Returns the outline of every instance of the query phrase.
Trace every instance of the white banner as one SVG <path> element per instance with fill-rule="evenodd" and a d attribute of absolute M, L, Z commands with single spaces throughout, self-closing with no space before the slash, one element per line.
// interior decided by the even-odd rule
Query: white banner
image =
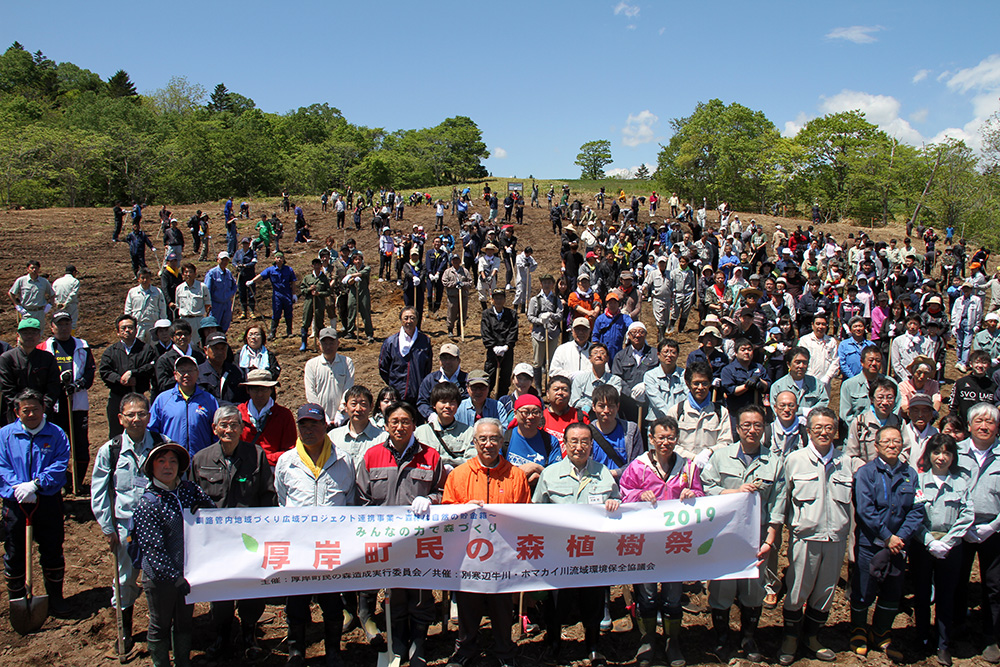
<path fill-rule="evenodd" d="M 602 505 L 501 504 L 433 506 L 428 517 L 415 517 L 407 507 L 317 507 L 202 510 L 185 518 L 185 575 L 191 586 L 188 603 L 394 587 L 494 593 L 652 582 L 745 578 L 758 576 L 754 558 L 760 543 L 760 508 L 757 494 L 730 494 L 687 501 L 623 504 L 620 511 L 609 515 Z"/>

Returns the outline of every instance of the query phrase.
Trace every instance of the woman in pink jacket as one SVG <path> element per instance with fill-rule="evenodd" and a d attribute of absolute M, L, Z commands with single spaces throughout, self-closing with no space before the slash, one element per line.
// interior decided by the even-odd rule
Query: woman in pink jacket
<path fill-rule="evenodd" d="M 651 422 L 649 431 L 651 450 L 632 461 L 622 474 L 619 483 L 623 503 L 634 502 L 649 502 L 655 507 L 658 500 L 683 500 L 704 496 L 698 468 L 690 461 L 674 452 L 678 439 L 678 424 L 673 418 L 667 417 Z M 660 584 L 654 583 L 638 584 L 634 586 L 639 609 L 639 625 L 642 635 L 636 659 L 640 665 L 650 665 L 657 652 L 657 612 L 662 614 L 664 625 L 664 635 L 667 639 L 666 658 L 671 667 L 683 667 L 685 660 L 679 642 L 683 611 L 681 606 L 682 582 L 665 582 Z"/>

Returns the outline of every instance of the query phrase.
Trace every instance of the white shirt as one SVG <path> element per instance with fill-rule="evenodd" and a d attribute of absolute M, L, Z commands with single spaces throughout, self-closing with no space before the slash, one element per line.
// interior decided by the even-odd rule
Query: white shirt
<path fill-rule="evenodd" d="M 402 326 L 399 332 L 398 343 L 400 354 L 405 357 L 412 347 L 419 332 L 416 329 L 413 336 L 408 336 L 404 328 Z"/>
<path fill-rule="evenodd" d="M 323 407 L 329 422 L 333 422 L 335 416 L 341 409 L 343 395 L 354 383 L 355 369 L 353 360 L 338 353 L 333 361 L 329 361 L 322 355 L 310 359 L 306 364 L 304 372 L 304 383 L 307 402 L 315 403 Z"/>

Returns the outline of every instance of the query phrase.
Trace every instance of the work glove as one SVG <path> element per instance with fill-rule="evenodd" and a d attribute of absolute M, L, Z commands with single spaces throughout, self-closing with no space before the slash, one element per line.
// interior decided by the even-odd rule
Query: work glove
<path fill-rule="evenodd" d="M 60 372 L 60 378 L 61 382 L 69 388 L 69 385 L 72 385 L 73 381 L 73 371 L 69 369 Z"/>
<path fill-rule="evenodd" d="M 712 386 L 715 387 L 721 387 L 721 378 L 714 378 L 712 382 Z"/>
<path fill-rule="evenodd" d="M 342 279 L 342 283 L 346 285 L 353 281 L 353 276 L 346 276 Z"/>
<path fill-rule="evenodd" d="M 431 503 L 430 499 L 424 496 L 416 496 L 411 503 L 411 511 L 416 515 L 426 515 L 429 511 L 431 507 Z"/>
<path fill-rule="evenodd" d="M 245 286 L 248 287 L 252 286 L 253 282 L 253 280 L 249 280 L 245 282 Z"/>
<path fill-rule="evenodd" d="M 645 400 L 646 393 L 644 383 L 640 383 L 633 387 L 630 393 L 632 399 L 641 402 Z"/>
<path fill-rule="evenodd" d="M 942 559 L 946 557 L 950 550 L 950 548 L 943 542 L 939 540 L 932 540 L 927 546 L 928 552 L 934 557 L 938 559 Z"/>
<path fill-rule="evenodd" d="M 26 316 L 29 314 L 27 310 L 22 306 L 17 304 L 16 308 L 17 312 L 24 316 Z"/>
<path fill-rule="evenodd" d="M 31 503 L 35 502 L 38 488 L 37 483 L 32 480 L 32 481 L 21 483 L 14 486 L 14 496 L 18 503 Z"/>
<path fill-rule="evenodd" d="M 297 295 L 292 295 L 292 304 L 297 303 L 298 297 Z"/>
<path fill-rule="evenodd" d="M 52 310 L 52 305 L 50 304 L 46 304 L 43 310 L 43 312 L 47 314 L 48 313 Z"/>
<path fill-rule="evenodd" d="M 412 280 L 413 284 L 415 287 L 420 285 L 421 281 L 419 277 L 415 276 L 414 276 Z"/>
<path fill-rule="evenodd" d="M 980 525 L 972 526 L 967 533 L 966 536 L 967 541 L 978 543 L 982 543 L 996 532 L 989 524 Z"/>
<path fill-rule="evenodd" d="M 712 450 L 707 448 L 701 451 L 694 457 L 693 462 L 696 467 L 700 470 L 704 468 L 712 454 Z"/>

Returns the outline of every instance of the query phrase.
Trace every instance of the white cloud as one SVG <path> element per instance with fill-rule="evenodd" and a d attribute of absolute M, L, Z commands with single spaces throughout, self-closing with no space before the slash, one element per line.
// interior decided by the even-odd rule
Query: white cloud
<path fill-rule="evenodd" d="M 860 26 L 840 27 L 832 29 L 826 36 L 827 39 L 843 39 L 858 44 L 865 44 L 877 41 L 873 34 L 885 29 L 882 26 L 876 25 L 874 26 Z"/>
<path fill-rule="evenodd" d="M 1000 54 L 994 54 L 982 60 L 977 66 L 960 70 L 952 75 L 947 82 L 947 86 L 951 89 L 963 93 L 973 89 L 980 91 L 987 90 L 995 90 L 1000 88 Z"/>
<path fill-rule="evenodd" d="M 802 128 L 810 119 L 808 115 L 804 112 L 799 112 L 795 120 L 785 122 L 784 128 L 782 135 L 789 138 L 796 136 Z"/>
<path fill-rule="evenodd" d="M 666 27 L 661 27 L 658 32 L 658 34 L 662 36 L 665 32 L 666 31 Z"/>
<path fill-rule="evenodd" d="M 613 178 L 633 178 L 640 167 L 637 165 L 629 168 L 615 168 L 605 171 L 606 176 Z"/>
<path fill-rule="evenodd" d="M 506 150 L 500 147 L 494 147 L 491 152 L 491 157 L 502 159 L 506 158 L 508 154 Z"/>
<path fill-rule="evenodd" d="M 635 30 L 637 26 L 634 24 L 630 24 L 625 27 L 629 30 Z"/>
<path fill-rule="evenodd" d="M 622 141 L 626 146 L 633 147 L 653 141 L 655 136 L 654 127 L 659 121 L 658 117 L 647 109 L 637 114 L 629 114 L 627 121 L 622 131 Z"/>
<path fill-rule="evenodd" d="M 915 84 L 920 82 L 927 78 L 931 71 L 932 70 L 926 69 L 920 69 L 913 77 L 911 82 Z"/>
<path fill-rule="evenodd" d="M 633 18 L 639 14 L 640 8 L 636 5 L 631 5 L 623 0 L 621 0 L 613 9 L 615 15 L 623 15 L 629 18 Z"/>
<path fill-rule="evenodd" d="M 876 125 L 891 136 L 910 144 L 917 145 L 923 141 L 921 134 L 911 126 L 909 122 L 899 116 L 901 105 L 897 99 L 891 96 L 873 94 L 845 89 L 836 95 L 828 98 L 821 98 L 820 109 L 824 114 L 856 110 L 864 112 L 868 121 Z"/>
<path fill-rule="evenodd" d="M 923 123 L 927 120 L 929 113 L 928 109 L 924 108 L 916 111 L 910 114 L 909 118 L 912 122 L 917 123 Z"/>

